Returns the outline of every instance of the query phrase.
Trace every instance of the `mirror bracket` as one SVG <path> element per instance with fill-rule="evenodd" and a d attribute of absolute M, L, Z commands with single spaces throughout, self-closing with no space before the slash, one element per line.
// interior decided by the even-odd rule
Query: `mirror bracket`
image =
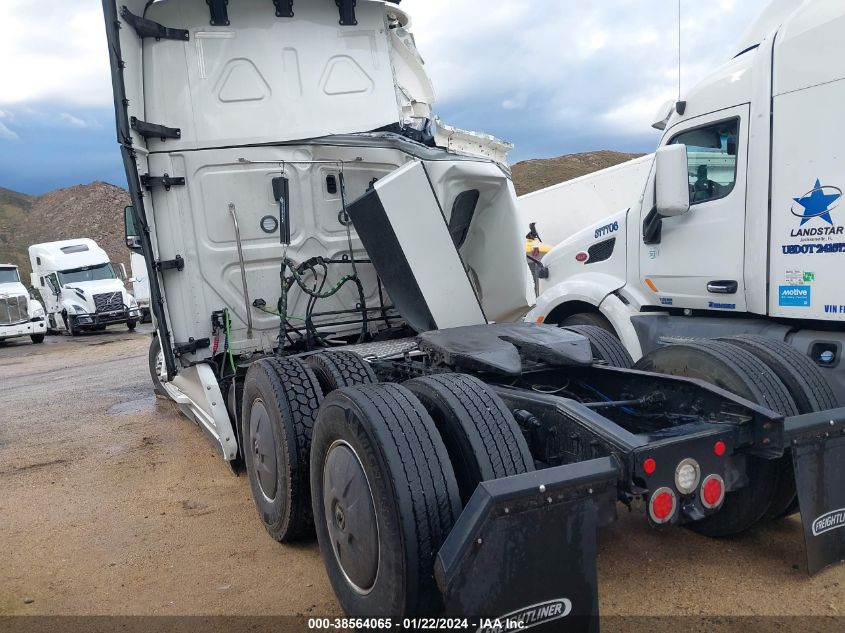
<path fill-rule="evenodd" d="M 663 218 L 659 214 L 655 206 L 647 215 L 643 224 L 643 242 L 647 245 L 661 244 Z"/>

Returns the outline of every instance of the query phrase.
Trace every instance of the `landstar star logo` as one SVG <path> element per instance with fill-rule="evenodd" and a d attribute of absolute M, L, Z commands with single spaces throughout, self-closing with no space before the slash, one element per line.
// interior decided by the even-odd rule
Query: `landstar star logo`
<path fill-rule="evenodd" d="M 792 213 L 793 215 L 801 218 L 800 226 L 803 226 L 816 217 L 825 221 L 833 227 L 834 223 L 830 214 L 832 210 L 831 206 L 842 197 L 842 190 L 837 187 L 821 185 L 821 181 L 817 179 L 815 183 L 815 187 L 801 198 L 794 198 L 794 201 L 800 205 L 803 209 L 797 209 L 793 204 Z"/>

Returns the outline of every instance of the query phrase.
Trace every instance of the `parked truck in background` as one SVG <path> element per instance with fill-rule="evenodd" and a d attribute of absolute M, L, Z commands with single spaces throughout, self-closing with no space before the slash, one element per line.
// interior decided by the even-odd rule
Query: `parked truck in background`
<path fill-rule="evenodd" d="M 666 106 L 655 125 L 665 131 L 656 154 L 647 159 L 649 168 L 637 193 L 617 211 L 597 220 L 579 196 L 546 196 L 550 203 L 537 229 L 544 235 L 558 234 L 570 216 L 590 217 L 589 225 L 560 242 L 543 260 L 545 268 L 538 301 L 529 320 L 560 324 L 587 323 L 603 327 L 617 335 L 636 361 L 670 340 L 756 335 L 787 344 L 821 371 L 840 400 L 845 402 L 845 283 L 845 210 L 841 198 L 845 180 L 845 157 L 840 150 L 845 138 L 839 107 L 845 100 L 845 8 L 836 0 L 811 0 L 802 2 L 775 2 L 736 48 L 736 56 L 695 87 L 679 103 Z M 525 223 L 538 220 L 538 210 L 526 206 Z"/>
<path fill-rule="evenodd" d="M 33 343 L 43 343 L 46 332 L 46 321 L 43 306 L 36 300 L 31 298 L 27 289 L 21 281 L 18 267 L 11 264 L 0 264 L 0 342 L 19 337 L 29 336 Z"/>
<path fill-rule="evenodd" d="M 101 330 L 110 325 L 125 324 L 130 330 L 134 329 L 141 314 L 135 299 L 129 294 L 105 251 L 91 239 L 81 238 L 33 245 L 28 250 L 32 271 L 31 284 L 41 296 L 45 306 L 48 329 L 55 332 L 66 332 L 73 336 L 84 331 Z"/>
<path fill-rule="evenodd" d="M 788 388 L 773 374 L 783 366 L 751 359 L 729 376 L 732 393 L 697 380 L 637 371 L 622 345 L 599 327 L 560 328 L 521 321 L 535 299 L 506 154 L 510 146 L 492 137 L 446 127 L 433 115 L 434 93 L 411 30 L 411 18 L 391 1 L 313 0 L 306 2 L 251 0 L 103 0 L 112 74 L 117 131 L 132 202 L 125 215 L 126 244 L 146 259 L 156 329 L 149 355 L 152 384 L 205 432 L 223 459 L 247 472 L 258 517 L 271 537 L 285 543 L 316 535 L 329 580 L 352 628 L 516 630 L 529 621 L 536 631 L 597 630 L 596 530 L 615 522 L 617 503 L 642 499 L 647 520 L 656 525 L 683 524 L 717 538 L 781 516 L 799 497 L 811 573 L 845 558 L 845 530 L 831 529 L 845 503 L 840 476 L 845 463 L 845 411 L 826 404 L 800 416 L 794 398 L 809 399 L 809 382 L 795 379 Z M 446 615 L 449 621 L 415 619 Z"/>

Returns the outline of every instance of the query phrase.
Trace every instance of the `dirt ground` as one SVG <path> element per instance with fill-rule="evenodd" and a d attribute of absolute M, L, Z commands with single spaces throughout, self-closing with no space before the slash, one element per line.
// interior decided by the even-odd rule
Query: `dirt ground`
<path fill-rule="evenodd" d="M 169 404 L 152 397 L 147 368 L 148 333 L 113 328 L 105 333 L 74 338 L 49 336 L 43 345 L 10 342 L 0 347 L 0 617 L 16 615 L 341 616 L 314 541 L 296 547 L 278 545 L 267 536 L 255 512 L 246 476 L 236 477 L 200 431 Z M 600 611 L 607 616 L 684 616 L 675 629 L 710 630 L 730 616 L 779 616 L 773 619 L 749 619 L 745 630 L 785 629 L 800 625 L 796 630 L 845 630 L 845 566 L 835 567 L 809 579 L 804 570 L 802 532 L 797 517 L 783 520 L 730 540 L 710 540 L 683 529 L 651 530 L 641 515 L 620 507 L 620 522 L 599 534 Z M 620 621 L 609 629 L 631 630 L 633 621 Z"/>

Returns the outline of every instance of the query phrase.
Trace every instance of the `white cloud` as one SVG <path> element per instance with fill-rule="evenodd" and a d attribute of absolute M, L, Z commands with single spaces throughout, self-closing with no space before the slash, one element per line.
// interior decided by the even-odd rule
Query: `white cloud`
<path fill-rule="evenodd" d="M 73 2 L 62 0 L 1 0 L 0 5 L 0 22 L 3 26 L 3 36 L 0 40 L 0 87 L 0 104 L 8 106 L 43 101 L 53 101 L 84 106 L 105 106 L 111 103 L 110 76 L 102 7 L 98 0 L 77 0 Z"/>
<path fill-rule="evenodd" d="M 11 116 L 7 113 L 0 109 L 0 138 L 4 139 L 13 140 L 19 138 L 17 133 L 10 129 L 3 121 L 4 119 L 11 120 Z"/>
<path fill-rule="evenodd" d="M 560 153 L 567 151 L 565 144 L 570 137 L 606 139 L 652 138 L 651 124 L 661 103 L 678 95 L 678 23 L 676 3 L 665 0 L 608 0 L 588 4 L 578 0 L 523 0 L 517 3 L 492 3 L 488 0 L 403 0 L 401 7 L 412 16 L 416 40 L 437 88 L 439 110 L 454 110 L 459 103 L 460 125 L 508 136 L 520 146 L 532 141 L 518 138 L 534 127 L 534 138 L 560 139 Z M 701 12 L 694 0 L 682 0 L 682 84 L 685 91 L 735 54 L 736 39 L 770 0 L 719 1 L 718 10 Z M 506 14 L 501 7 L 512 7 Z"/>

